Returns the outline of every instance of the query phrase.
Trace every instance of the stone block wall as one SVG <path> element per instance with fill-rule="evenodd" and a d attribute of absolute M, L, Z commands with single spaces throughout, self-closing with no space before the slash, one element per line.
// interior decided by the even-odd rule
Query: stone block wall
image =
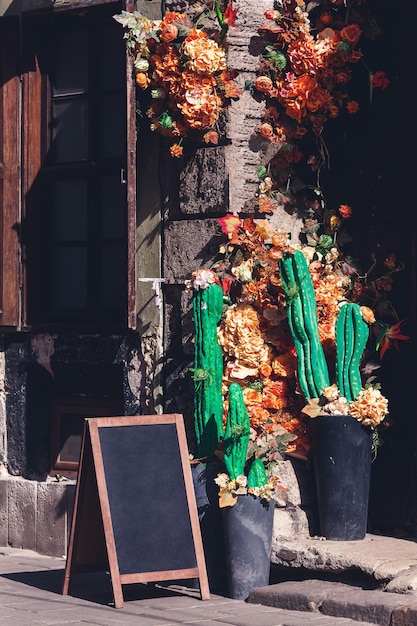
<path fill-rule="evenodd" d="M 12 548 L 33 550 L 41 554 L 58 557 L 66 556 L 75 494 L 75 481 L 57 482 L 42 482 L 26 480 L 18 477 L 0 476 L 0 546 L 7 546 Z"/>

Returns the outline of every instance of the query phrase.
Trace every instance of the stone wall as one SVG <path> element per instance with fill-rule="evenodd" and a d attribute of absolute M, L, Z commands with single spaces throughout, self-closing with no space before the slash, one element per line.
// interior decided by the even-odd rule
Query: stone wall
<path fill-rule="evenodd" d="M 66 556 L 75 492 L 75 481 L 61 482 L 43 482 L 26 480 L 19 477 L 11 477 L 4 473 L 0 477 L 0 546 L 8 546 L 13 548 L 33 550 L 41 554 L 58 557 Z"/>

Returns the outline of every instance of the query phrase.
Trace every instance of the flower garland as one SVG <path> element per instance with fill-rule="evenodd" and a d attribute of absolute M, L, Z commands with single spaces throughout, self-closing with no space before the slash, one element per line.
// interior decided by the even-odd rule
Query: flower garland
<path fill-rule="evenodd" d="M 218 330 L 218 340 L 223 350 L 224 362 L 223 383 L 224 413 L 227 413 L 227 390 L 231 383 L 238 382 L 242 387 L 251 427 L 249 454 L 263 459 L 267 467 L 287 454 L 306 459 L 310 448 L 309 428 L 304 416 L 314 417 L 320 413 L 349 414 L 363 424 L 375 430 L 388 414 L 388 402 L 381 392 L 372 372 L 380 366 L 373 360 L 378 349 L 382 358 L 381 342 L 378 338 L 382 329 L 397 340 L 409 338 L 394 331 L 398 324 L 392 327 L 377 321 L 373 311 L 366 305 L 361 306 L 362 317 L 373 329 L 374 352 L 370 346 L 362 364 L 362 372 L 365 382 L 364 388 L 354 400 L 348 403 L 334 384 L 323 390 L 321 396 L 306 403 L 298 386 L 297 373 L 297 355 L 289 327 L 287 315 L 288 297 L 284 292 L 278 261 L 286 254 L 300 248 L 307 260 L 316 298 L 319 334 L 330 372 L 334 377 L 335 347 L 335 324 L 340 307 L 347 301 L 359 301 L 355 283 L 363 278 L 353 272 L 336 243 L 323 253 L 319 252 L 319 237 L 315 246 L 292 243 L 287 234 L 272 227 L 269 220 L 250 218 L 241 219 L 231 215 L 221 219 L 223 229 L 228 235 L 229 243 L 220 250 L 219 259 L 211 269 L 198 270 L 193 275 L 193 288 L 204 288 L 215 281 L 223 287 L 225 308 Z M 226 492 L 235 489 L 235 484 L 222 484 Z"/>
<path fill-rule="evenodd" d="M 203 132 L 203 142 L 216 145 L 219 140 L 218 122 L 222 112 L 234 98 L 238 98 L 241 93 L 233 81 L 235 73 L 227 70 L 224 37 L 229 26 L 233 26 L 237 11 L 230 2 L 223 14 L 216 2 L 217 30 L 211 28 L 211 36 L 207 29 L 198 28 L 186 13 L 167 12 L 162 20 L 151 20 L 137 12 L 132 13 L 124 12 L 113 17 L 126 29 L 125 36 L 127 48 L 135 58 L 134 65 L 136 85 L 148 95 L 150 100 L 146 113 L 151 129 L 176 140 L 170 148 L 171 156 L 180 157 L 183 152 L 182 139 L 192 131 Z"/>
<path fill-rule="evenodd" d="M 373 40 L 379 33 L 377 23 L 370 18 L 366 0 L 324 0 L 308 3 L 303 0 L 279 0 L 279 10 L 269 10 L 264 13 L 268 21 L 260 29 L 260 34 L 265 42 L 265 52 L 258 70 L 256 79 L 250 86 L 255 95 L 265 99 L 267 106 L 258 133 L 269 145 L 268 150 L 272 155 L 266 166 L 259 168 L 260 186 L 256 208 L 262 213 L 271 213 L 279 207 L 287 210 L 297 206 L 297 192 L 304 186 L 299 175 L 300 166 L 306 165 L 317 174 L 316 188 L 320 191 L 320 173 L 323 167 L 329 167 L 329 155 L 323 136 L 323 131 L 328 121 L 343 115 L 353 116 L 360 110 L 360 103 L 349 95 L 348 89 L 352 81 L 354 71 L 367 75 L 369 83 L 369 97 L 372 102 L 374 89 L 385 89 L 390 82 L 383 71 L 374 72 L 366 65 L 359 45 L 364 35 Z"/>
<path fill-rule="evenodd" d="M 213 267 L 211 281 L 217 280 L 223 286 L 226 308 L 217 334 L 225 360 L 223 386 L 224 398 L 230 384 L 237 381 L 243 388 L 243 394 L 250 418 L 252 447 L 267 463 L 279 457 L 279 437 L 285 433 L 290 437 L 283 446 L 285 452 L 306 458 L 310 447 L 309 430 L 303 415 L 315 416 L 320 413 L 346 413 L 373 429 L 374 441 L 377 446 L 377 429 L 388 413 L 388 400 L 382 395 L 373 373 L 380 366 L 372 360 L 377 353 L 381 360 L 387 349 L 410 337 L 401 332 L 401 323 L 389 300 L 394 274 L 405 268 L 392 252 L 382 261 L 382 269 L 373 255 L 374 263 L 364 275 L 342 248 L 350 238 L 345 226 L 352 214 L 351 206 L 342 203 L 337 209 L 328 209 L 320 183 L 320 172 L 330 161 L 323 135 L 326 122 L 342 115 L 355 116 L 361 105 L 347 94 L 354 67 L 359 65 L 368 73 L 370 101 L 376 88 L 385 89 L 390 83 L 383 71 L 373 72 L 365 65 L 359 45 L 364 32 L 372 39 L 378 32 L 378 27 L 370 17 L 364 0 L 326 0 L 308 4 L 302 0 L 279 0 L 278 9 L 265 12 L 268 22 L 259 29 L 265 41 L 265 52 L 255 80 L 249 87 L 255 97 L 266 99 L 266 111 L 258 132 L 266 143 L 264 164 L 257 169 L 260 182 L 254 210 L 266 219 L 244 218 L 230 214 L 218 220 L 228 239 Z M 287 320 L 288 293 L 284 293 L 278 262 L 284 255 L 293 253 L 297 247 L 306 256 L 316 299 L 319 335 L 332 378 L 335 370 L 335 322 L 341 306 L 348 301 L 359 303 L 362 316 L 373 332 L 360 369 L 365 388 L 349 403 L 334 384 L 322 390 L 321 396 L 305 404 L 297 380 L 297 355 Z M 290 242 L 287 233 L 276 228 L 268 217 L 278 208 L 288 213 L 298 212 L 303 222 L 299 243 Z M 316 176 L 315 185 L 305 185 L 300 174 L 307 165 Z M 237 487 L 228 483 L 220 487 L 229 492 Z M 199 271 L 192 277 L 198 281 Z"/>

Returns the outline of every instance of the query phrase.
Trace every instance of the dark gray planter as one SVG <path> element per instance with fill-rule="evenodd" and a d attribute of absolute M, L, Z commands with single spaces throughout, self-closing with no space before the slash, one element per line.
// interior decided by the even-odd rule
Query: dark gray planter
<path fill-rule="evenodd" d="M 222 517 L 219 505 L 219 489 L 214 480 L 218 474 L 226 471 L 223 463 L 215 461 L 204 464 L 200 463 L 191 466 L 201 532 L 210 591 L 227 597 L 228 590 L 226 566 L 226 559 Z"/>
<path fill-rule="evenodd" d="M 236 505 L 222 509 L 225 538 L 226 556 L 229 587 L 229 597 L 246 601 L 252 589 L 268 585 L 270 573 L 270 560 L 275 503 L 248 494 L 238 496 Z"/>
<path fill-rule="evenodd" d="M 313 450 L 321 534 L 328 539 L 344 541 L 364 539 L 367 527 L 371 466 L 372 432 L 370 428 L 365 427 L 349 415 L 320 415 L 313 420 Z"/>

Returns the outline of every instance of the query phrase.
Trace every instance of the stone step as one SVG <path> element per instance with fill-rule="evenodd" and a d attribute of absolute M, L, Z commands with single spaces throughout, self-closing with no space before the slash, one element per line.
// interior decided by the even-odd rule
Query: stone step
<path fill-rule="evenodd" d="M 315 615 L 318 619 L 326 617 L 333 617 L 332 626 L 338 624 L 337 619 L 345 618 L 354 623 L 367 624 L 382 626 L 417 626 L 417 593 L 400 594 L 378 589 L 364 589 L 360 587 L 343 583 L 316 579 L 286 581 L 255 589 L 251 593 L 248 599 L 248 603 L 278 608 L 293 612 L 294 620 L 301 611 L 306 613 L 306 625 L 310 623 L 308 616 Z M 317 626 L 321 626 L 320 621 L 317 621 Z"/>
<path fill-rule="evenodd" d="M 291 539 L 275 536 L 273 543 L 271 559 L 272 564 L 288 572 L 288 579 L 292 577 L 291 573 L 301 570 L 313 572 L 339 575 L 343 573 L 355 571 L 360 572 L 377 586 L 383 587 L 385 591 L 400 593 L 417 593 L 417 542 L 414 540 L 367 534 L 363 540 L 355 541 L 330 541 L 320 537 L 305 537 L 298 539 Z M 309 578 L 315 577 L 310 574 Z"/>

